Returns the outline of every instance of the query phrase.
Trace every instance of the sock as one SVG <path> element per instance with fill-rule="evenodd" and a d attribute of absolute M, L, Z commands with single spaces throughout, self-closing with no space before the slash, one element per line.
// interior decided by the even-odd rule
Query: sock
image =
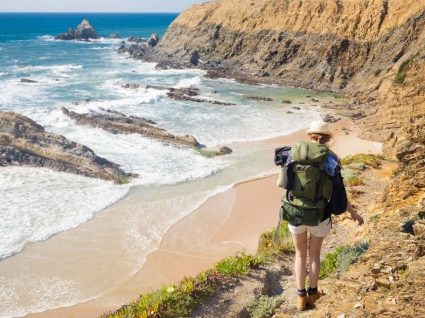
<path fill-rule="evenodd" d="M 306 289 L 304 288 L 302 289 L 298 289 L 297 292 L 298 296 L 305 296 L 306 294 Z"/>
<path fill-rule="evenodd" d="M 317 287 L 313 288 L 309 287 L 307 291 L 309 295 L 312 295 L 317 293 L 318 292 L 318 288 Z"/>

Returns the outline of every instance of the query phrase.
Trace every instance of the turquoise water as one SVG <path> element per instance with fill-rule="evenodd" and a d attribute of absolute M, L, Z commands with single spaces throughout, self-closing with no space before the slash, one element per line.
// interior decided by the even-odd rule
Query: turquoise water
<path fill-rule="evenodd" d="M 12 258 L 34 242 L 46 240 L 55 234 L 78 227 L 106 207 L 121 199 L 131 191 L 133 197 L 139 195 L 144 207 L 131 213 L 139 220 L 153 211 L 161 211 L 171 216 L 148 225 L 148 230 L 134 229 L 125 239 L 132 242 L 140 238 L 137 266 L 156 245 L 169 227 L 210 196 L 240 180 L 270 172 L 273 167 L 272 158 L 273 149 L 253 144 L 254 141 L 287 134 L 308 126 L 311 121 L 319 116 L 317 109 L 309 104 L 308 95 L 316 96 L 312 92 L 290 88 L 243 85 L 230 80 L 210 80 L 202 70 L 155 70 L 155 64 L 136 61 L 116 52 L 122 40 L 132 35 L 147 37 L 152 33 L 162 35 L 177 14 L 0 14 L 0 110 L 15 111 L 30 117 L 48 130 L 90 147 L 99 155 L 119 164 L 127 171 L 139 174 L 129 185 L 118 186 L 108 182 L 49 170 L 20 167 L 0 168 L 0 259 Z M 232 155 L 207 159 L 190 149 L 179 149 L 136 135 L 114 135 L 100 129 L 79 126 L 60 112 L 62 105 L 80 113 L 106 108 L 154 120 L 159 126 L 177 134 L 191 134 L 207 146 L 227 145 L 236 150 Z M 66 281 L 81 287 L 72 299 L 55 298 L 41 306 L 37 297 L 48 298 L 38 289 L 33 289 L 33 279 L 26 284 L 21 278 L 3 274 L 0 260 L 0 316 L 17 316 L 79 302 L 96 296 L 96 292 L 86 294 L 90 288 L 70 274 Z M 143 88 L 148 84 L 181 87 L 195 86 L 200 88 L 201 97 L 235 103 L 235 106 L 224 107 L 210 104 L 176 101 L 168 99 L 164 91 Z M 54 36 L 79 23 L 84 18 L 88 18 L 102 37 L 117 32 L 123 39 L 115 40 L 104 38 L 93 42 L 55 41 Z M 274 102 L 259 102 L 248 100 L 243 95 L 272 96 Z M 35 297 L 25 304 L 19 301 L 23 289 Z M 127 83 L 142 84 L 139 89 L 126 89 L 121 86 Z M 165 193 L 163 199 L 149 202 L 159 193 Z M 21 82 L 21 77 L 38 81 L 31 84 Z M 290 99 L 294 102 L 289 105 L 280 102 L 284 99 Z"/>

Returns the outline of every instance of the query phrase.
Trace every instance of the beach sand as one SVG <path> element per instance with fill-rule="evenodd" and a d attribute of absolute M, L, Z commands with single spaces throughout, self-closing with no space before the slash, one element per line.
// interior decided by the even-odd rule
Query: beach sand
<path fill-rule="evenodd" d="M 163 238 L 158 248 L 148 256 L 144 265 L 133 277 L 110 290 L 98 298 L 84 303 L 37 314 L 32 314 L 27 317 L 97 317 L 103 313 L 117 309 L 122 305 L 136 299 L 142 293 L 179 280 L 186 276 L 195 275 L 199 272 L 206 269 L 222 258 L 242 251 L 255 252 L 260 234 L 266 230 L 276 225 L 283 190 L 275 185 L 276 175 L 264 177 L 239 183 L 230 189 L 211 197 L 197 209 L 172 226 Z M 340 157 L 356 153 L 379 153 L 382 146 L 378 143 L 362 140 L 357 137 L 358 131 L 347 118 L 332 125 L 332 130 L 336 132 L 331 147 Z M 306 140 L 305 130 L 290 135 L 263 141 L 270 146 L 271 154 L 276 146 L 289 145 L 298 140 Z"/>

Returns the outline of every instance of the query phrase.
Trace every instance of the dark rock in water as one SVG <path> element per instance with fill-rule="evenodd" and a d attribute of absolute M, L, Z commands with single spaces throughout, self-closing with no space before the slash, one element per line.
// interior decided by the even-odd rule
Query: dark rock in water
<path fill-rule="evenodd" d="M 73 40 L 88 41 L 91 39 L 98 39 L 99 37 L 96 31 L 93 27 L 88 20 L 84 19 L 77 27 L 75 30 L 71 28 L 69 28 L 67 32 L 59 35 L 55 37 L 55 39 L 62 40 Z"/>
<path fill-rule="evenodd" d="M 142 58 L 146 53 L 149 50 L 157 45 L 159 41 L 159 38 L 157 34 L 152 34 L 147 40 L 139 37 L 137 36 L 132 36 L 127 39 L 127 42 L 133 43 L 128 47 L 127 47 L 125 42 L 124 41 L 118 50 L 118 53 L 127 53 L 131 56 L 135 58 Z"/>
<path fill-rule="evenodd" d="M 292 109 L 297 110 L 301 110 L 301 108 L 297 106 L 293 106 L 292 108 L 291 106 Z"/>
<path fill-rule="evenodd" d="M 291 111 L 288 111 L 285 113 L 289 114 L 293 114 L 295 112 Z"/>
<path fill-rule="evenodd" d="M 74 112 L 62 107 L 63 113 L 81 125 L 101 128 L 113 134 L 130 134 L 137 133 L 152 139 L 158 140 L 164 143 L 178 146 L 199 147 L 199 143 L 193 136 L 187 135 L 174 135 L 163 129 L 153 126 L 155 123 L 147 119 L 133 116 L 127 116 L 119 112 L 101 109 L 99 112 L 96 112 L 81 114 Z"/>
<path fill-rule="evenodd" d="M 147 41 L 146 40 L 140 37 L 136 36 L 130 36 L 127 40 L 127 42 L 139 43 L 143 42 Z"/>
<path fill-rule="evenodd" d="M 180 88 L 182 89 L 175 89 L 168 92 L 167 91 L 167 96 L 173 99 L 180 101 L 189 101 L 199 103 L 206 103 L 223 106 L 231 106 L 236 105 L 232 103 L 222 102 L 220 101 L 207 99 L 197 98 L 191 96 L 195 96 L 195 92 L 189 88 L 190 89 L 184 88 Z"/>
<path fill-rule="evenodd" d="M 100 178 L 106 180 L 111 180 L 117 183 L 127 183 L 129 177 L 136 176 L 125 172 L 118 165 L 98 156 L 89 148 L 83 145 L 73 142 L 62 136 L 52 133 L 46 132 L 44 128 L 32 120 L 22 115 L 12 112 L 4 112 L 0 111 L 0 165 L 7 166 L 11 165 L 18 166 L 46 167 L 57 171 L 73 173 L 89 177 Z"/>
<path fill-rule="evenodd" d="M 199 64 L 200 54 L 199 56 L 199 51 L 197 50 L 195 50 L 191 55 L 189 62 L 193 65 L 196 66 Z"/>
<path fill-rule="evenodd" d="M 25 78 L 21 78 L 20 82 L 25 83 L 37 83 L 37 81 Z"/>
<path fill-rule="evenodd" d="M 258 96 L 248 95 L 243 97 L 250 100 L 263 101 L 273 101 L 273 99 L 268 97 Z"/>
<path fill-rule="evenodd" d="M 128 53 L 128 49 L 123 43 L 118 50 L 118 52 L 119 54 Z"/>
<path fill-rule="evenodd" d="M 311 101 L 314 102 L 319 102 L 319 100 L 315 98 L 312 98 Z"/>
<path fill-rule="evenodd" d="M 289 104 L 293 103 L 289 100 L 285 100 L 287 99 L 283 100 L 282 99 L 282 103 Z"/>
<path fill-rule="evenodd" d="M 116 33 L 111 33 L 109 36 L 110 39 L 120 39 L 120 36 Z"/>
<path fill-rule="evenodd" d="M 154 47 L 158 44 L 159 40 L 159 38 L 157 34 L 152 34 L 146 42 L 146 44 L 150 47 Z"/>

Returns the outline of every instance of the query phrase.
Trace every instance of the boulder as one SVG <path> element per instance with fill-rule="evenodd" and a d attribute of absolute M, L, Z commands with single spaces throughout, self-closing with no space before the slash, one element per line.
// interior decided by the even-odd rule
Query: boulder
<path fill-rule="evenodd" d="M 120 36 L 116 33 L 111 33 L 109 36 L 110 39 L 120 39 Z"/>
<path fill-rule="evenodd" d="M 111 180 L 117 183 L 126 183 L 130 177 L 136 176 L 125 172 L 116 164 L 96 155 L 93 150 L 85 146 L 69 140 L 63 136 L 57 134 L 46 132 L 44 128 L 29 118 L 13 112 L 6 112 L 0 111 L 0 165 L 5 166 L 20 166 L 43 167 L 49 168 L 58 171 L 72 173 L 89 177 L 100 178 L 106 180 Z"/>
<path fill-rule="evenodd" d="M 158 44 L 159 40 L 159 38 L 157 34 L 152 34 L 146 42 L 146 44 L 150 47 L 154 47 Z"/>
<path fill-rule="evenodd" d="M 84 19 L 77 27 L 75 30 L 71 28 L 69 28 L 67 32 L 61 34 L 55 37 L 55 39 L 62 40 L 71 40 L 88 41 L 91 39 L 98 39 L 99 37 L 96 31 L 93 27 L 88 20 Z"/>

